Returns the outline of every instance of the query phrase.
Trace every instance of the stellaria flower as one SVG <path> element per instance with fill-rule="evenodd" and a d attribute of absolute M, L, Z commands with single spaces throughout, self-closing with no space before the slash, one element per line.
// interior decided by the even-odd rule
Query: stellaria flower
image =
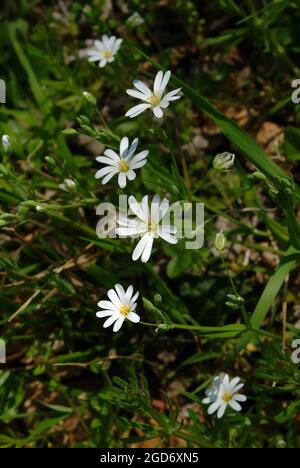
<path fill-rule="evenodd" d="M 236 411 L 241 411 L 241 405 L 237 402 L 244 402 L 248 399 L 246 396 L 238 393 L 240 389 L 245 385 L 240 382 L 240 378 L 236 377 L 230 380 L 228 374 L 224 374 L 214 378 L 212 385 L 206 390 L 206 398 L 204 398 L 202 402 L 205 404 L 209 404 L 208 410 L 208 414 L 212 414 L 217 411 L 217 418 L 222 418 L 224 414 L 227 407 L 229 406 Z"/>
<path fill-rule="evenodd" d="M 133 195 L 129 197 L 129 205 L 132 212 L 136 215 L 136 219 L 126 218 L 122 218 L 118 220 L 119 227 L 116 230 L 116 234 L 120 236 L 131 237 L 142 236 L 135 248 L 132 255 L 132 259 L 135 261 L 140 258 L 143 263 L 147 262 L 151 255 L 154 238 L 160 238 L 172 244 L 176 244 L 178 240 L 175 236 L 176 232 L 176 228 L 173 226 L 165 224 L 162 221 L 169 211 L 169 202 L 166 198 L 161 201 L 159 195 L 155 195 L 149 207 L 148 201 L 148 195 L 145 195 L 140 204 Z"/>
<path fill-rule="evenodd" d="M 125 92 L 131 96 L 143 101 L 144 102 L 133 107 L 126 112 L 125 116 L 132 118 L 137 116 L 144 111 L 151 108 L 156 118 L 163 118 L 163 110 L 169 106 L 170 102 L 182 98 L 176 94 L 182 89 L 180 88 L 176 89 L 164 95 L 167 84 L 170 80 L 171 74 L 170 70 L 166 72 L 160 71 L 156 74 L 153 87 L 153 91 L 150 90 L 148 86 L 139 80 L 134 80 L 133 84 L 136 89 L 129 89 Z"/>
<path fill-rule="evenodd" d="M 8 153 L 6 152 L 10 151 L 11 146 L 10 141 L 10 137 L 8 135 L 4 134 L 2 137 L 2 146 L 5 153 Z"/>
<path fill-rule="evenodd" d="M 108 317 L 102 326 L 106 328 L 113 325 L 113 332 L 118 332 L 126 318 L 127 319 L 134 323 L 140 322 L 140 317 L 134 312 L 137 304 L 136 301 L 139 295 L 139 291 L 133 295 L 133 287 L 131 284 L 126 290 L 119 284 L 115 284 L 114 289 L 110 289 L 107 294 L 110 300 L 103 300 L 98 303 L 98 305 L 102 310 L 97 312 L 96 316 L 100 318 Z"/>
<path fill-rule="evenodd" d="M 69 178 L 65 178 L 62 184 L 59 184 L 59 187 L 60 189 L 68 192 L 74 190 L 76 186 L 76 182 Z"/>
<path fill-rule="evenodd" d="M 227 152 L 223 152 L 216 155 L 213 160 L 213 168 L 218 171 L 225 172 L 229 171 L 234 164 L 235 159 L 235 155 L 231 153 Z"/>
<path fill-rule="evenodd" d="M 119 151 L 119 155 L 114 151 L 110 149 L 104 151 L 104 156 L 100 156 L 96 158 L 97 161 L 107 165 L 96 172 L 95 176 L 97 179 L 103 177 L 102 184 L 106 184 L 114 175 L 118 174 L 118 183 L 121 188 L 126 187 L 127 179 L 130 181 L 134 180 L 136 176 L 135 170 L 141 168 L 147 163 L 147 159 L 149 152 L 148 150 L 144 150 L 134 156 L 139 141 L 137 137 L 130 145 L 129 138 L 125 137 L 121 141 Z"/>
<path fill-rule="evenodd" d="M 119 38 L 119 39 L 114 36 L 108 37 L 107 35 L 103 35 L 101 40 L 94 40 L 94 48 L 87 51 L 87 53 L 90 57 L 88 60 L 91 62 L 95 62 L 99 61 L 99 67 L 104 68 L 106 64 L 114 61 L 116 53 L 117 53 L 123 40 Z"/>

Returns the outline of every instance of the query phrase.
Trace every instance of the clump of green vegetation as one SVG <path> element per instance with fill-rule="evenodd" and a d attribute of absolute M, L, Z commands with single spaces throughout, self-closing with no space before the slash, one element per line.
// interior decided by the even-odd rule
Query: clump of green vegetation
<path fill-rule="evenodd" d="M 299 202 L 300 198 L 300 105 L 297 98 L 300 11 L 295 1 L 229 0 L 202 1 L 162 0 L 108 0 L 44 2 L 37 0 L 22 0 L 17 4 L 4 0 L 0 28 L 2 94 L 0 120 L 0 339 L 0 376 L 0 447 L 104 447 L 299 448 L 300 342 L 299 274 L 300 242 Z M 163 213 L 176 203 L 180 208 L 203 203 L 206 216 L 201 224 L 189 217 L 188 233 L 204 235 L 204 243 L 187 249 L 187 239 L 179 238 L 176 213 L 162 229 L 159 223 Z M 116 226 L 121 234 L 128 228 L 130 238 L 102 236 L 104 212 L 98 207 L 109 205 L 118 209 L 120 196 L 128 195 L 132 211 Z"/>

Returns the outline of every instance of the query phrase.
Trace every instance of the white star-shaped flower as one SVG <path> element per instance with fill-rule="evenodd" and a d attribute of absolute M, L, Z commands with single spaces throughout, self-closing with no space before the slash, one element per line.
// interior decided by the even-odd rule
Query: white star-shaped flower
<path fill-rule="evenodd" d="M 236 377 L 230 380 L 228 374 L 223 375 L 225 376 L 219 376 L 214 379 L 212 384 L 206 391 L 206 398 L 204 398 L 202 402 L 205 404 L 209 404 L 208 410 L 208 414 L 214 414 L 217 410 L 217 418 L 222 418 L 224 414 L 227 407 L 229 406 L 236 411 L 241 411 L 242 407 L 238 402 L 245 402 L 248 398 L 244 395 L 238 393 L 240 389 L 245 385 L 240 382 L 240 377 Z"/>
<path fill-rule="evenodd" d="M 136 137 L 130 145 L 129 139 L 125 136 L 121 141 L 119 151 L 119 155 L 111 149 L 104 150 L 104 156 L 100 156 L 96 158 L 97 161 L 107 165 L 96 172 L 95 176 L 97 179 L 103 177 L 102 184 L 106 184 L 114 175 L 118 174 L 118 183 L 121 188 L 126 187 L 127 179 L 130 181 L 134 180 L 136 176 L 135 170 L 141 168 L 147 163 L 147 159 L 149 152 L 148 150 L 144 150 L 135 155 L 139 140 Z"/>
<path fill-rule="evenodd" d="M 102 300 L 97 304 L 102 310 L 97 312 L 96 316 L 100 318 L 108 317 L 102 326 L 106 328 L 113 325 L 113 331 L 115 332 L 119 331 L 126 319 L 134 323 L 140 322 L 140 317 L 134 312 L 137 305 L 136 301 L 139 295 L 139 291 L 133 295 L 133 287 L 131 284 L 125 292 L 124 288 L 119 284 L 115 284 L 114 289 L 110 289 L 107 294 L 110 300 Z"/>
<path fill-rule="evenodd" d="M 175 236 L 176 232 L 176 228 L 173 226 L 165 224 L 162 221 L 169 211 L 169 202 L 166 198 L 161 201 L 159 195 L 155 195 L 152 202 L 149 207 L 148 199 L 148 195 L 145 195 L 140 204 L 133 195 L 129 197 L 129 205 L 132 212 L 136 215 L 136 219 L 126 218 L 122 218 L 118 220 L 119 227 L 116 230 L 116 234 L 123 237 L 131 237 L 142 236 L 135 248 L 132 255 L 133 262 L 140 258 L 143 263 L 147 262 L 151 255 L 154 238 L 160 238 L 172 244 L 176 244 L 178 240 Z"/>
<path fill-rule="evenodd" d="M 167 84 L 170 80 L 171 74 L 170 70 L 164 73 L 160 70 L 156 75 L 153 87 L 153 91 L 150 90 L 146 84 L 139 80 L 134 80 L 133 83 L 136 89 L 129 89 L 125 92 L 131 96 L 143 101 L 143 103 L 135 106 L 128 110 L 125 115 L 127 117 L 133 118 L 137 116 L 147 109 L 152 109 L 154 115 L 158 118 L 163 118 L 163 109 L 167 108 L 171 102 L 179 99 L 182 97 L 177 95 L 181 88 L 176 89 L 164 95 Z"/>
<path fill-rule="evenodd" d="M 117 53 L 123 40 L 119 38 L 119 39 L 114 36 L 108 37 L 107 35 L 103 35 L 101 40 L 94 40 L 94 48 L 87 50 L 87 54 L 90 62 L 99 62 L 99 67 L 104 68 L 106 64 L 114 61 L 116 53 Z"/>

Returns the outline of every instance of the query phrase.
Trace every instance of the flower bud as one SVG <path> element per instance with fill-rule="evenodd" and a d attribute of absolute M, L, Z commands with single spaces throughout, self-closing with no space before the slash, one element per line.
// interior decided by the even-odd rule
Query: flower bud
<path fill-rule="evenodd" d="M 5 153 L 9 152 L 11 148 L 10 139 L 11 138 L 7 135 L 3 135 L 2 138 L 2 146 Z"/>
<path fill-rule="evenodd" d="M 227 240 L 225 236 L 221 230 L 216 236 L 215 241 L 215 248 L 220 252 L 224 251 L 225 248 L 227 243 Z"/>
<path fill-rule="evenodd" d="M 59 184 L 59 188 L 62 190 L 66 191 L 70 191 L 74 189 L 76 186 L 76 182 L 69 178 L 66 178 L 62 184 Z"/>
<path fill-rule="evenodd" d="M 84 99 L 90 104 L 96 106 L 97 104 L 97 99 L 90 93 L 86 91 L 84 91 L 83 94 Z"/>
<path fill-rule="evenodd" d="M 218 171 L 225 172 L 231 169 L 231 168 L 234 164 L 235 156 L 234 154 L 227 152 L 223 152 L 225 153 L 220 153 L 215 156 L 213 162 L 213 168 Z"/>

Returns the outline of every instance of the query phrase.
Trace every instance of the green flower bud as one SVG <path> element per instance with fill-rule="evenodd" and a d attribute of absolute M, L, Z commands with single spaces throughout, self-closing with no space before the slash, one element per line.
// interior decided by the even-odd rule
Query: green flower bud
<path fill-rule="evenodd" d="M 227 240 L 225 236 L 221 230 L 216 236 L 215 241 L 215 248 L 220 252 L 224 251 L 225 248 L 227 243 Z"/>

